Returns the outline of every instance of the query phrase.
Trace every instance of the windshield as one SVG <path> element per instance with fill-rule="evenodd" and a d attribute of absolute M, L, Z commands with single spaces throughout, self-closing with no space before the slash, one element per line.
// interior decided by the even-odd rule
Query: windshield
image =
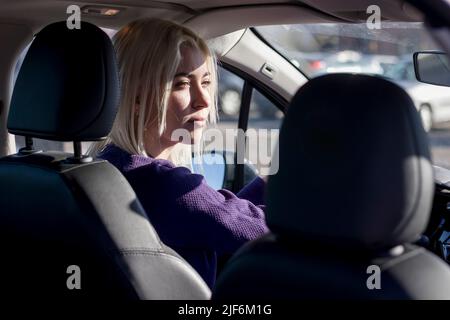
<path fill-rule="evenodd" d="M 436 49 L 436 45 L 426 31 L 422 23 L 388 22 L 390 23 L 382 23 L 380 29 L 369 29 L 365 23 L 357 24 L 309 24 L 266 26 L 255 28 L 271 45 L 289 60 L 308 77 L 313 77 L 324 73 L 343 72 L 363 73 L 384 75 L 389 74 L 396 76 L 391 69 L 401 62 L 412 61 L 412 55 L 414 51 Z"/>
<path fill-rule="evenodd" d="M 369 29 L 366 23 L 356 24 L 308 24 L 265 26 L 255 28 L 256 32 L 262 37 L 276 50 L 294 65 L 309 78 L 329 73 L 342 72 L 373 74 L 385 77 L 395 82 L 406 90 L 412 99 L 421 117 L 423 125 L 428 134 L 434 164 L 450 169 L 450 88 L 422 83 L 416 80 L 413 61 L 413 53 L 417 51 L 440 50 L 422 23 L 392 22 L 380 24 L 381 29 Z"/>

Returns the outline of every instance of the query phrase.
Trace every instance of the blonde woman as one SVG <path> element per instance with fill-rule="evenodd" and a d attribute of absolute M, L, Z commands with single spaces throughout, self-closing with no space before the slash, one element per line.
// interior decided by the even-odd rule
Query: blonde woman
<path fill-rule="evenodd" d="M 186 167 L 180 166 L 191 153 L 182 151 L 191 145 L 171 140 L 173 131 L 184 128 L 189 135 L 193 144 L 199 143 L 203 130 L 207 124 L 216 121 L 217 113 L 216 102 L 217 82 L 215 58 L 203 40 L 186 28 L 168 21 L 153 19 L 143 19 L 131 23 L 119 31 L 113 38 L 118 60 L 122 91 L 121 103 L 112 131 L 106 142 L 96 145 L 91 153 L 97 153 L 98 157 L 108 160 L 120 170 L 131 184 L 162 241 L 183 256 L 199 273 L 210 287 L 214 285 L 218 255 L 231 254 L 245 242 L 258 237 L 267 232 L 264 216 L 262 199 L 265 183 L 258 178 L 236 195 L 226 190 L 217 191 L 208 186 L 202 175 L 194 174 Z"/>

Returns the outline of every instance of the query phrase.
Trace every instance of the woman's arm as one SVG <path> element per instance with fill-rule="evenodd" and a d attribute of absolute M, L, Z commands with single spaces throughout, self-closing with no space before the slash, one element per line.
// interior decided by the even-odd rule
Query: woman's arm
<path fill-rule="evenodd" d="M 264 206 L 265 204 L 265 196 L 266 182 L 260 177 L 256 177 L 242 189 L 236 194 L 239 198 L 244 199 L 250 201 L 254 204 L 260 206 Z"/>
<path fill-rule="evenodd" d="M 217 191 L 207 185 L 202 175 L 191 173 L 188 169 L 180 167 L 170 167 L 153 163 L 130 171 L 126 175 L 148 215 L 150 220 L 157 230 L 163 242 L 170 246 L 194 248 L 200 248 L 216 250 L 219 254 L 232 253 L 247 241 L 254 239 L 268 232 L 264 212 L 261 208 L 246 199 L 242 199 L 226 189 Z"/>

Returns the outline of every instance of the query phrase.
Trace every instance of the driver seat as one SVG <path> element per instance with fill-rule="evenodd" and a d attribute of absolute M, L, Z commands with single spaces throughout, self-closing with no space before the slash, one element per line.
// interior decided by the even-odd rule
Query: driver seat
<path fill-rule="evenodd" d="M 81 29 L 68 30 L 65 22 L 57 22 L 46 27 L 37 34 L 24 60 L 14 88 L 8 122 L 9 133 L 26 136 L 27 146 L 18 153 L 0 159 L 0 237 L 2 245 L 2 262 L 0 266 L 0 280 L 2 291 L 10 297 L 34 297 L 41 298 L 58 297 L 149 299 L 209 299 L 211 291 L 196 271 L 176 253 L 162 243 L 128 182 L 114 166 L 104 160 L 94 160 L 81 154 L 81 141 L 101 140 L 109 134 L 117 111 L 120 90 L 118 73 L 113 46 L 107 35 L 99 28 L 86 22 L 81 22 Z M 75 154 L 33 150 L 31 137 L 60 141 L 74 141 Z"/>
<path fill-rule="evenodd" d="M 246 245 L 231 258 L 218 280 L 213 295 L 214 299 L 450 299 L 450 267 L 434 254 L 413 244 L 425 230 L 431 209 L 434 188 L 433 173 L 426 135 L 413 102 L 406 92 L 396 84 L 380 77 L 350 74 L 330 74 L 313 79 L 299 89 L 292 101 L 281 129 L 279 140 L 279 173 L 269 177 L 266 219 L 271 233 Z"/>

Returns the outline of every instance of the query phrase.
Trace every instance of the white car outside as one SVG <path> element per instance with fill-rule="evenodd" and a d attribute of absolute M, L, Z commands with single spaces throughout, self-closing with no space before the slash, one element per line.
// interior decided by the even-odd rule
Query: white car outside
<path fill-rule="evenodd" d="M 416 80 L 414 70 L 412 56 L 411 59 L 401 61 L 385 73 L 386 78 L 387 77 L 401 86 L 408 92 L 421 115 L 424 127 L 428 132 L 434 126 L 450 121 L 450 88 L 448 87 L 434 85 L 422 83 Z"/>

